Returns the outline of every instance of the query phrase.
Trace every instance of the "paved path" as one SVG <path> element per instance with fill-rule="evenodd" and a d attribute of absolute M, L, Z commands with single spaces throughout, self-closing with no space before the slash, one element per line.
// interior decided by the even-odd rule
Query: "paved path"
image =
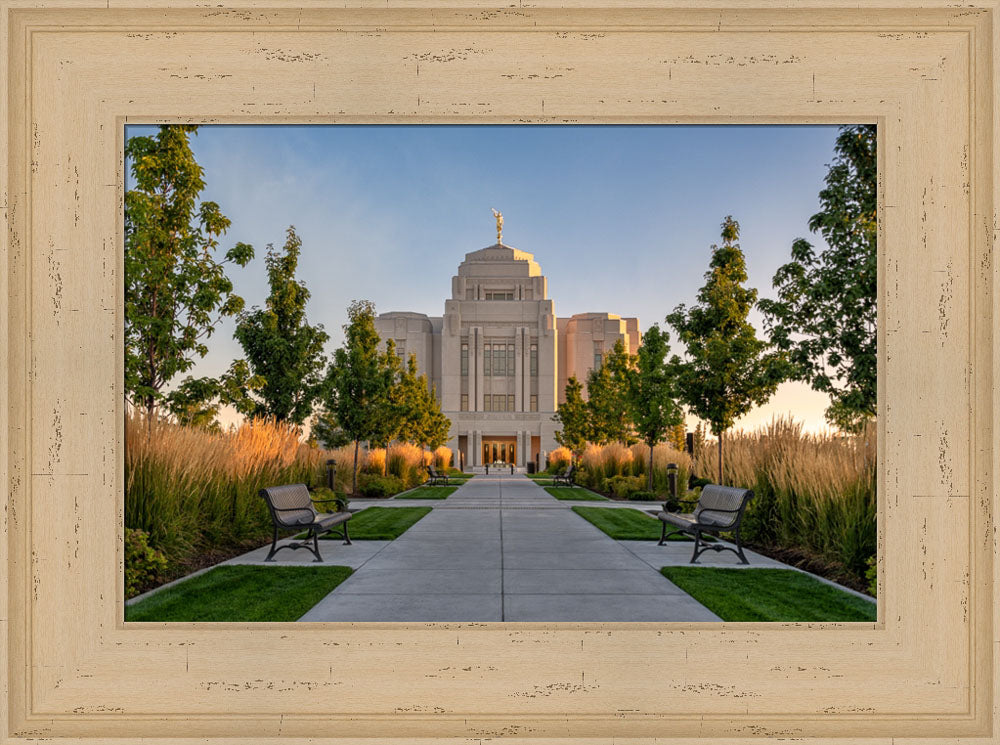
<path fill-rule="evenodd" d="M 661 575 L 658 567 L 690 560 L 690 542 L 659 547 L 650 542 L 621 542 L 611 539 L 522 475 L 503 475 L 473 478 L 450 497 L 440 502 L 421 501 L 435 509 L 400 537 L 389 543 L 358 541 L 352 548 L 330 540 L 322 547 L 326 563 L 354 565 L 356 572 L 300 619 L 304 621 L 708 621 L 720 619 Z M 732 565 L 727 553 L 722 554 L 718 562 Z"/>

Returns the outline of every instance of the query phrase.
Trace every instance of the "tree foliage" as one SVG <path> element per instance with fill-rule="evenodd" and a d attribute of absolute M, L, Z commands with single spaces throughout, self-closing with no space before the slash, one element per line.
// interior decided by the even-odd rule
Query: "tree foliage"
<path fill-rule="evenodd" d="M 627 406 L 628 384 L 630 373 L 635 364 L 635 356 L 626 352 L 623 341 L 619 338 L 611 351 L 606 354 L 601 365 L 588 373 L 587 382 L 588 399 L 587 404 L 590 421 L 590 431 L 588 439 L 595 444 L 606 444 L 612 442 L 619 442 L 625 445 L 630 445 L 636 442 L 628 414 Z"/>
<path fill-rule="evenodd" d="M 218 381 L 210 377 L 195 378 L 188 376 L 165 397 L 168 410 L 175 418 L 179 424 L 217 432 L 222 430 L 217 420 L 220 407 Z"/>
<path fill-rule="evenodd" d="M 264 308 L 255 307 L 240 314 L 234 336 L 243 348 L 250 376 L 257 384 L 242 387 L 241 407 L 251 416 L 270 417 L 300 425 L 310 416 L 315 401 L 321 396 L 327 359 L 322 351 L 329 337 L 321 325 L 312 326 L 307 322 L 305 310 L 310 294 L 304 283 L 295 276 L 302 243 L 293 226 L 289 226 L 282 251 L 275 250 L 273 244 L 268 245 L 265 259 L 270 289 Z"/>
<path fill-rule="evenodd" d="M 561 429 L 555 432 L 555 439 L 562 446 L 567 448 L 577 458 L 581 455 L 587 443 L 590 433 L 590 422 L 587 404 L 582 395 L 582 385 L 575 376 L 570 376 L 565 387 L 565 401 L 557 405 L 557 410 L 551 419 L 561 425 Z"/>
<path fill-rule="evenodd" d="M 778 298 L 759 302 L 772 343 L 789 354 L 793 378 L 807 382 L 814 389 L 828 394 L 832 401 L 825 415 L 830 423 L 848 431 L 857 431 L 876 414 L 877 188 L 876 125 L 843 126 L 836 141 L 834 162 L 830 166 L 820 195 L 821 210 L 810 218 L 809 231 L 820 232 L 828 247 L 818 252 L 804 237 L 792 242 L 791 261 L 780 267 L 773 279 Z"/>
<path fill-rule="evenodd" d="M 375 308 L 371 301 L 362 300 L 352 302 L 348 309 L 348 323 L 344 325 L 345 341 L 343 346 L 335 351 L 333 360 L 328 370 L 323 404 L 355 446 L 354 463 L 352 478 L 352 494 L 357 494 L 358 455 L 360 443 L 381 436 L 384 424 L 380 418 L 392 405 L 391 397 L 398 361 L 391 345 L 384 351 L 379 349 L 380 339 L 374 324 Z"/>
<path fill-rule="evenodd" d="M 398 423 L 396 439 L 425 447 L 435 449 L 447 442 L 452 422 L 441 411 L 435 388 L 429 384 L 426 374 L 418 373 L 416 354 L 410 353 L 405 368 L 400 370 L 394 394 L 395 410 L 394 414 Z"/>
<path fill-rule="evenodd" d="M 637 352 L 636 366 L 628 372 L 625 402 L 628 416 L 636 434 L 649 448 L 649 463 L 647 469 L 647 490 L 653 491 L 653 452 L 655 445 L 666 439 L 671 429 L 683 423 L 683 412 L 676 400 L 677 393 L 673 370 L 668 364 L 666 358 L 668 347 L 669 335 L 655 324 L 644 334 L 642 344 Z"/>
<path fill-rule="evenodd" d="M 676 371 L 677 382 L 682 399 L 698 417 L 708 422 L 719 441 L 719 481 L 722 482 L 723 433 L 754 406 L 766 403 L 788 371 L 784 353 L 767 349 L 769 344 L 758 339 L 754 327 L 746 320 L 757 299 L 757 290 L 743 286 L 748 279 L 744 256 L 738 242 L 740 225 L 728 215 L 722 224 L 722 245 L 713 245 L 709 271 L 705 274 L 706 283 L 699 291 L 697 304 L 690 308 L 680 305 L 665 319 L 675 330 L 687 353 L 684 360 L 675 355 L 670 362 Z"/>
<path fill-rule="evenodd" d="M 346 446 L 352 442 L 350 436 L 345 433 L 337 421 L 334 415 L 321 406 L 315 409 L 310 422 L 310 438 L 326 449 L 334 449 Z"/>
<path fill-rule="evenodd" d="M 243 300 L 233 292 L 233 284 L 226 274 L 225 264 L 246 265 L 253 257 L 253 247 L 239 242 L 226 252 L 221 262 L 217 257 L 218 241 L 231 224 L 215 202 L 198 200 L 204 187 L 203 170 L 193 157 L 188 138 L 198 127 L 190 125 L 161 126 L 156 136 L 130 137 L 124 151 L 136 186 L 125 194 L 125 387 L 132 404 L 145 408 L 151 418 L 163 396 L 162 389 L 174 376 L 192 368 L 195 358 L 207 354 L 206 341 L 222 317 L 235 315 L 243 308 Z"/>

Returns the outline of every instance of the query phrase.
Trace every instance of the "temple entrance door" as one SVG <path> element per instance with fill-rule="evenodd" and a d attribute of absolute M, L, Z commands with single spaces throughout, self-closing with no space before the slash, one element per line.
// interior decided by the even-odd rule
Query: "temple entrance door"
<path fill-rule="evenodd" d="M 484 464 L 516 464 L 516 439 L 512 437 L 510 438 L 484 439 L 482 443 Z"/>

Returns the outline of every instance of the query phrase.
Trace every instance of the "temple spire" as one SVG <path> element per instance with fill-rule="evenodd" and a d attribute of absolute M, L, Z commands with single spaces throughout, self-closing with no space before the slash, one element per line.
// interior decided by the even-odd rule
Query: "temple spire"
<path fill-rule="evenodd" d="M 503 217 L 502 213 L 496 210 L 497 209 L 492 209 L 492 212 L 496 220 L 497 236 L 497 243 L 502 245 L 502 237 Z"/>

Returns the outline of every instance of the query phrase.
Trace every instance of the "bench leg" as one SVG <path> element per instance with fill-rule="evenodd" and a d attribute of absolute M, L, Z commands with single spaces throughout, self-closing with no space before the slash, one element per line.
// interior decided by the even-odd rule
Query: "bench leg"
<path fill-rule="evenodd" d="M 740 559 L 742 564 L 749 564 L 749 563 L 743 551 L 740 534 L 740 530 L 738 526 L 735 535 L 736 553 Z"/>
<path fill-rule="evenodd" d="M 310 549 L 315 556 L 314 563 L 319 562 L 324 562 L 320 554 L 318 546 L 318 531 L 314 529 L 310 529 L 313 545 Z M 309 537 L 307 535 L 305 547 L 309 549 L 308 543 Z"/>
<path fill-rule="evenodd" d="M 352 543 L 349 536 L 348 521 L 343 522 L 343 529 L 344 545 L 352 545 Z"/>
<path fill-rule="evenodd" d="M 270 562 L 274 561 L 274 556 L 277 552 L 277 548 L 278 532 L 277 526 L 274 526 L 272 544 L 269 552 L 267 556 L 264 561 L 266 562 Z"/>
<path fill-rule="evenodd" d="M 661 521 L 661 537 L 658 543 L 659 547 L 665 545 L 666 539 L 666 522 Z"/>
<path fill-rule="evenodd" d="M 703 543 L 700 530 L 695 530 L 695 544 L 692 557 L 689 563 L 697 563 L 697 558 L 703 551 L 707 549 L 707 544 L 706 548 L 702 548 Z"/>

